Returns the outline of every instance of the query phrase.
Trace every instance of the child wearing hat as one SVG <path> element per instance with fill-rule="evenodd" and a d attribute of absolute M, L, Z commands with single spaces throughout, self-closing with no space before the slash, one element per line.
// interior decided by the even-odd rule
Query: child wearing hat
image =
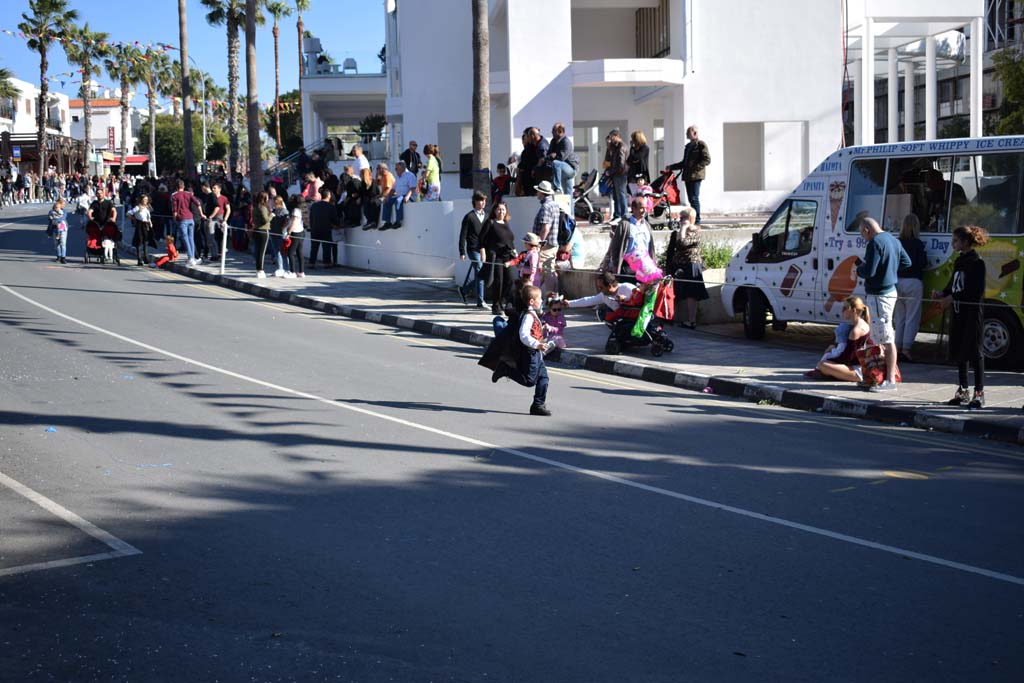
<path fill-rule="evenodd" d="M 540 239 L 535 233 L 529 232 L 524 236 L 523 241 L 527 248 L 525 251 L 521 252 L 513 259 L 505 263 L 506 267 L 518 267 L 521 285 L 527 285 L 540 286 L 542 277 L 539 265 L 540 255 Z"/>

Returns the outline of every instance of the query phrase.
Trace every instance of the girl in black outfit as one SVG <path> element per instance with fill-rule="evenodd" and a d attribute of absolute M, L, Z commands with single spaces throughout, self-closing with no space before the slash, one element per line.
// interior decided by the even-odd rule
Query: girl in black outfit
<path fill-rule="evenodd" d="M 627 160 L 627 174 L 628 182 L 640 185 L 645 185 L 650 181 L 649 166 L 649 149 L 645 135 L 642 130 L 635 130 L 630 137 L 631 143 Z"/>
<path fill-rule="evenodd" d="M 953 306 L 949 340 L 950 357 L 958 363 L 958 386 L 955 396 L 946 404 L 960 406 L 967 405 L 969 409 L 981 409 L 984 405 L 984 361 L 981 345 L 983 322 L 982 303 L 986 281 L 985 264 L 974 248 L 986 244 L 989 238 L 986 230 L 975 226 L 960 226 L 953 231 L 952 248 L 960 253 L 955 262 L 952 277 L 943 292 L 933 292 L 933 297 L 941 297 L 943 307 Z M 973 397 L 968 403 L 968 377 L 967 366 L 969 362 L 974 368 L 975 385 Z"/>
<path fill-rule="evenodd" d="M 497 202 L 492 207 L 491 212 L 481 231 L 481 245 L 488 257 L 484 270 L 483 277 L 490 285 L 491 311 L 493 315 L 500 315 L 511 301 L 513 286 L 516 279 L 515 267 L 507 267 L 503 265 L 517 256 L 515 237 L 508 225 L 510 216 L 505 202 Z"/>

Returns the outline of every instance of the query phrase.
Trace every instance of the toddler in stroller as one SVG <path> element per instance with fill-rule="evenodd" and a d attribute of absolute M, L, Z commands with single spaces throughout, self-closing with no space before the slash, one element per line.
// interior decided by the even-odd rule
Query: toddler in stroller
<path fill-rule="evenodd" d="M 674 290 L 671 276 L 662 279 L 641 284 L 633 292 L 629 299 L 617 309 L 606 314 L 603 320 L 610 330 L 605 349 L 607 354 L 620 354 L 624 349 L 651 345 L 651 354 L 657 357 L 673 350 L 674 344 L 664 330 L 664 322 L 674 318 Z"/>

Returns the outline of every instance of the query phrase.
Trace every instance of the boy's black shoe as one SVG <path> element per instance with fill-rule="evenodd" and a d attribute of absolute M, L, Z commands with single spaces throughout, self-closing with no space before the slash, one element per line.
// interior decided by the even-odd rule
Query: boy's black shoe
<path fill-rule="evenodd" d="M 552 414 L 550 410 L 548 410 L 544 404 L 533 404 L 530 408 L 530 414 L 536 416 L 551 416 Z"/>
<path fill-rule="evenodd" d="M 972 399 L 968 405 L 968 410 L 975 410 L 983 408 L 985 403 L 984 398 L 984 392 L 975 390 L 974 394 Z"/>
<path fill-rule="evenodd" d="M 498 366 L 492 373 L 491 379 L 492 383 L 497 383 L 502 377 L 506 376 L 506 369 L 504 364 L 499 364 Z"/>

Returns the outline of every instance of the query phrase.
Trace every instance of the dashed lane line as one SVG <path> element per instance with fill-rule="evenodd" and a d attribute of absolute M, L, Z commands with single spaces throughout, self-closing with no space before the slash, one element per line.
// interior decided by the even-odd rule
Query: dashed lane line
<path fill-rule="evenodd" d="M 40 303 L 0 283 L 0 289 L 29 304 L 67 321 L 120 341 L 187 364 L 284 394 L 300 397 L 329 406 L 423 432 L 461 443 L 584 476 L 754 520 L 905 558 L 915 559 L 930 564 L 1017 585 L 1024 586 L 1024 578 L 838 532 L 643 483 L 603 471 L 581 467 L 521 450 L 489 443 L 485 441 L 379 412 L 360 406 L 283 386 L 210 364 L 157 347 L 84 321 Z"/>

